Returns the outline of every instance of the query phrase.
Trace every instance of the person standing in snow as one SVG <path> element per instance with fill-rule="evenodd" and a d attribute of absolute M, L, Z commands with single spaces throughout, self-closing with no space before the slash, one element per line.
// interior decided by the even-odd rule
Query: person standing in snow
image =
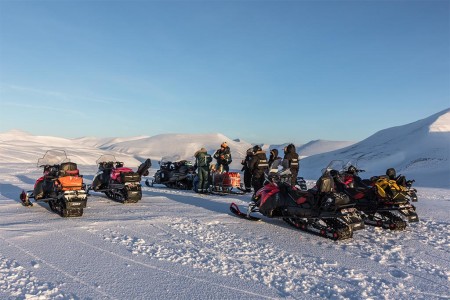
<path fill-rule="evenodd" d="M 292 186 L 295 186 L 297 182 L 297 178 L 299 170 L 299 156 L 296 152 L 296 147 L 292 144 L 290 144 L 284 148 L 284 159 L 288 160 L 291 173 L 292 174 L 291 183 Z"/>
<path fill-rule="evenodd" d="M 241 163 L 243 166 L 241 170 L 242 171 L 244 172 L 244 181 L 245 191 L 247 192 L 251 192 L 251 188 L 252 184 L 251 185 L 252 179 L 252 175 L 251 171 L 249 167 L 250 162 L 253 156 L 253 148 L 249 148 L 246 152 L 246 156 L 245 159 L 241 161 Z"/>
<path fill-rule="evenodd" d="M 197 169 L 198 179 L 197 192 L 199 193 L 203 193 L 208 191 L 209 168 L 212 159 L 211 155 L 208 154 L 206 149 L 202 147 L 199 151 L 195 152 L 194 156 L 196 160 L 195 165 Z"/>
<path fill-rule="evenodd" d="M 250 162 L 249 167 L 252 173 L 252 184 L 254 191 L 254 196 L 258 190 L 264 185 L 264 176 L 267 171 L 269 166 L 268 163 L 265 151 L 262 150 L 260 146 L 257 145 L 253 147 L 253 156 Z"/>
<path fill-rule="evenodd" d="M 231 152 L 226 142 L 221 143 L 221 148 L 217 150 L 213 156 L 217 161 L 216 168 L 217 171 L 221 173 L 224 171 L 229 173 L 229 165 L 232 161 Z"/>

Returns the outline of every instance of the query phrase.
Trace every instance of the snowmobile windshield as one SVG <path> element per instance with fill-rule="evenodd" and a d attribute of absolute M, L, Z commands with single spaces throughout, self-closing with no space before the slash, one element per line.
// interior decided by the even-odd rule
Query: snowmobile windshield
<path fill-rule="evenodd" d="M 332 160 L 327 166 L 326 168 L 322 169 L 322 174 L 327 173 L 325 172 L 329 172 L 332 170 L 341 171 L 345 168 L 344 167 L 345 164 L 343 160 Z"/>
<path fill-rule="evenodd" d="M 40 167 L 47 166 L 58 165 L 65 162 L 70 162 L 64 150 L 48 150 L 42 158 L 38 159 L 37 166 Z"/>
<path fill-rule="evenodd" d="M 107 155 L 103 155 L 98 159 L 97 159 L 96 163 L 99 164 L 103 163 L 114 162 L 112 163 L 116 162 L 116 160 L 115 156 L 110 154 L 105 154 Z"/>

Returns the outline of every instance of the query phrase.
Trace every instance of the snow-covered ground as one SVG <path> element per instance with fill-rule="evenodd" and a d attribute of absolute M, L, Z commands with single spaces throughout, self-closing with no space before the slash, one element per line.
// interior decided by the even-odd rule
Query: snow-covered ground
<path fill-rule="evenodd" d="M 409 225 L 405 231 L 395 232 L 369 227 L 355 233 L 353 239 L 336 242 L 296 230 L 279 220 L 264 218 L 259 222 L 251 222 L 237 218 L 229 213 L 229 203 L 234 202 L 244 205 L 250 200 L 250 195 L 234 196 L 197 195 L 191 191 L 170 190 L 164 187 L 143 187 L 143 199 L 135 204 L 121 204 L 109 200 L 102 194 L 92 192 L 83 216 L 79 218 L 63 218 L 51 212 L 46 204 L 36 204 L 32 207 L 21 207 L 18 196 L 22 189 L 30 190 L 42 171 L 30 163 L 0 163 L 0 299 L 257 299 L 276 298 L 299 299 L 329 298 L 336 299 L 450 299 L 450 189 L 417 187 L 419 200 L 416 204 L 420 222 Z M 89 184 L 96 170 L 95 166 L 79 165 L 80 170 Z"/>

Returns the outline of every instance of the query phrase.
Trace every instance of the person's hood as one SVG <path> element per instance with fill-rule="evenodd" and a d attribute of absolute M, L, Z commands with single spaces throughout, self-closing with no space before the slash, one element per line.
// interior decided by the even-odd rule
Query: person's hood
<path fill-rule="evenodd" d="M 270 152 L 273 158 L 277 158 L 278 156 L 278 150 L 277 149 L 274 149 L 270 150 Z"/>
<path fill-rule="evenodd" d="M 295 146 L 293 144 L 289 144 L 286 148 L 286 153 L 295 153 Z"/>

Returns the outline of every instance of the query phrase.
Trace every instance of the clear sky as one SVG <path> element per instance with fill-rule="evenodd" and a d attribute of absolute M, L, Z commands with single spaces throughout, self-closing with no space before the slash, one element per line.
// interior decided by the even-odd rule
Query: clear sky
<path fill-rule="evenodd" d="M 416 121 L 450 107 L 450 1 L 159 1 L 0 1 L 0 133 L 16 127 L 34 134 L 68 137 L 94 136 L 101 137 L 152 135 L 167 133 L 205 133 L 220 132 L 231 138 L 240 138 L 253 143 L 304 143 L 315 139 L 359 141 L 382 129 Z"/>

